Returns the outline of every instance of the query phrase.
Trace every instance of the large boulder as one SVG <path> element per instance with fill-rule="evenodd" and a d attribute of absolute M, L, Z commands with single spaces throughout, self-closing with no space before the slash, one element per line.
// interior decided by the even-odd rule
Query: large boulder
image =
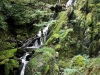
<path fill-rule="evenodd" d="M 58 70 L 57 65 L 55 67 L 55 59 L 56 55 L 55 50 L 54 50 L 50 48 L 44 47 L 42 48 L 37 50 L 36 52 L 31 59 L 26 67 L 25 74 L 26 75 L 45 75 L 49 74 L 50 75 L 55 75 L 53 74 L 57 73 Z"/>

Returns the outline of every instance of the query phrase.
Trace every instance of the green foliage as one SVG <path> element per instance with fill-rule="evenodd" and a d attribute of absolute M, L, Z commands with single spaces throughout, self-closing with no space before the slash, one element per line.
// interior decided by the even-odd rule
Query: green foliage
<path fill-rule="evenodd" d="M 11 49 L 15 48 L 16 43 L 14 42 L 12 43 L 8 42 L 4 42 L 1 40 L 0 46 L 0 50 L 4 50 Z M 1 38 L 4 40 L 6 39 L 4 35 L 6 34 L 2 35 L 1 34 Z M 2 37 L 3 37 L 4 38 L 2 38 Z"/>
<path fill-rule="evenodd" d="M 17 60 L 11 59 L 10 59 L 9 63 L 11 64 L 13 68 L 18 68 L 19 66 L 19 64 Z"/>
<path fill-rule="evenodd" d="M 0 61 L 8 58 L 14 57 L 14 53 L 18 50 L 16 49 L 12 49 L 8 50 L 0 51 Z"/>
<path fill-rule="evenodd" d="M 8 59 L 10 60 L 4 63 L 5 67 L 4 66 L 5 70 L 5 75 L 7 75 L 11 74 L 11 70 L 12 72 L 14 68 L 18 68 L 19 64 L 18 65 L 18 61 L 12 59 Z"/>
<path fill-rule="evenodd" d="M 80 55 L 76 55 L 78 56 L 73 57 L 71 61 L 71 66 L 84 67 L 85 65 L 85 58 Z"/>
<path fill-rule="evenodd" d="M 37 24 L 38 27 L 37 28 L 42 26 L 46 24 L 45 22 L 49 20 L 51 17 L 49 17 L 53 14 L 48 12 L 47 13 L 47 8 L 45 11 L 46 4 L 40 1 L 39 2 L 35 0 L 30 0 L 30 2 L 28 1 L 29 2 L 21 1 L 23 0 L 17 2 L 16 0 L 12 1 L 13 0 L 1 0 L 0 3 L 0 33 L 1 31 L 1 29 L 5 31 L 2 31 L 2 32 L 6 31 L 7 33 L 9 29 L 9 33 L 13 34 L 16 35 L 14 34 L 19 34 L 19 31 L 23 29 L 24 32 L 20 32 L 20 34 L 24 33 L 25 32 L 29 33 L 32 32 L 32 33 L 34 32 L 34 28 L 36 28 L 33 26 Z M 9 18 L 13 19 L 12 23 L 7 23 L 9 22 Z M 13 32 L 15 33 L 12 33 Z"/>
<path fill-rule="evenodd" d="M 43 47 L 43 48 L 38 49 L 34 52 L 38 53 L 42 53 L 46 52 L 55 53 L 55 50 L 51 48 L 47 47 Z"/>
<path fill-rule="evenodd" d="M 10 71 L 9 73 L 10 69 L 9 71 L 10 67 L 9 63 L 6 63 L 5 66 L 5 75 L 9 75 Z"/>
<path fill-rule="evenodd" d="M 66 75 L 82 75 L 78 69 L 71 69 L 68 68 L 64 69 L 64 70 L 63 74 Z"/>
<path fill-rule="evenodd" d="M 73 30 L 74 29 L 70 28 L 69 29 L 61 31 L 59 31 L 59 34 L 60 42 L 63 42 L 61 43 L 65 42 L 66 38 L 67 35 L 73 32 Z"/>
<path fill-rule="evenodd" d="M 61 49 L 62 46 L 59 44 L 58 43 L 55 47 L 55 49 L 56 51 Z"/>
<path fill-rule="evenodd" d="M 86 22 L 88 27 L 92 22 L 92 14 L 90 13 L 88 13 L 86 17 Z"/>

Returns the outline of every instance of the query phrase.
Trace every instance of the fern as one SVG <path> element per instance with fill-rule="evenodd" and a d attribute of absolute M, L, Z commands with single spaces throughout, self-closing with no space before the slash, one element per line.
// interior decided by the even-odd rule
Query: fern
<path fill-rule="evenodd" d="M 68 68 L 64 69 L 64 70 L 63 74 L 66 75 L 82 75 L 78 69 L 71 69 Z"/>

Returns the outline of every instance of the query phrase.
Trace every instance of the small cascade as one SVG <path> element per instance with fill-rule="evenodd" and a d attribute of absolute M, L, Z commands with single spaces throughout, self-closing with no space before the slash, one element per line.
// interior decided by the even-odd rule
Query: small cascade
<path fill-rule="evenodd" d="M 41 45 L 43 44 L 42 37 L 42 31 L 40 29 L 37 35 L 39 37 L 38 40 L 39 38 L 38 42 L 40 46 Z"/>
<path fill-rule="evenodd" d="M 76 3 L 77 0 L 70 0 L 66 3 L 66 7 L 71 6 L 69 5 L 74 5 L 75 7 Z"/>
<path fill-rule="evenodd" d="M 44 38 L 43 38 L 45 43 L 45 40 L 46 42 L 48 31 L 48 27 L 50 26 L 46 26 L 45 28 L 44 26 L 43 33 Z"/>
<path fill-rule="evenodd" d="M 25 48 L 29 49 L 27 48 L 33 48 L 37 49 L 38 48 L 42 45 L 43 45 L 43 43 L 47 40 L 48 32 L 49 24 L 48 26 L 44 26 L 43 30 L 39 30 L 37 34 L 36 33 L 36 38 L 38 39 L 33 40 L 34 42 L 32 44 L 32 42 Z M 31 43 L 31 47 L 30 45 Z"/>
<path fill-rule="evenodd" d="M 29 39 L 22 47 L 25 47 L 25 48 L 30 49 L 31 48 L 32 49 L 33 48 L 33 49 L 36 49 L 43 45 L 43 44 L 47 40 L 47 36 L 48 36 L 48 28 L 49 28 L 49 25 L 44 27 L 43 30 L 39 30 L 38 33 L 36 34 L 35 39 L 32 40 L 32 39 Z M 29 52 L 26 52 L 25 55 L 20 58 L 22 62 L 23 65 L 20 75 L 24 75 L 25 67 L 28 62 L 26 59 L 26 57 L 29 55 Z M 34 37 L 33 38 L 34 38 Z M 25 46 L 26 46 L 26 47 Z"/>
<path fill-rule="evenodd" d="M 21 71 L 20 75 L 24 75 L 25 67 L 26 65 L 29 61 L 26 60 L 26 57 L 30 54 L 27 52 L 26 51 L 25 55 L 20 58 L 22 61 L 23 67 Z"/>

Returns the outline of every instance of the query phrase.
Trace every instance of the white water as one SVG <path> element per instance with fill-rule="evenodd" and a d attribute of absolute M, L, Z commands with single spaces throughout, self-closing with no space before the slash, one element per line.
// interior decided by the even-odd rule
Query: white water
<path fill-rule="evenodd" d="M 29 48 L 33 48 L 37 49 L 38 48 L 42 45 L 43 45 L 43 43 L 47 40 L 47 36 L 49 25 L 45 27 L 44 26 L 43 30 L 39 30 L 38 34 L 37 32 L 37 36 L 39 39 L 40 40 L 36 39 L 35 41 L 33 45 L 34 46 L 29 47 L 25 47 L 28 49 Z M 43 35 L 42 36 L 42 34 L 43 34 Z M 39 42 L 41 43 L 38 43 Z"/>
<path fill-rule="evenodd" d="M 44 39 L 43 37 L 44 41 L 42 42 L 45 42 L 47 38 L 47 35 L 49 26 L 45 27 L 44 27 L 43 31 Z"/>
<path fill-rule="evenodd" d="M 24 75 L 25 68 L 26 64 L 30 61 L 26 61 L 26 58 L 29 54 L 27 51 L 24 56 L 20 58 L 22 60 L 23 66 L 22 70 L 21 71 L 20 75 Z"/>
<path fill-rule="evenodd" d="M 42 35 L 42 33 L 40 29 L 37 35 L 39 37 L 43 36 Z"/>
<path fill-rule="evenodd" d="M 69 5 L 74 5 L 75 7 L 76 3 L 77 0 L 70 0 L 66 3 L 66 7 L 71 6 Z"/>
<path fill-rule="evenodd" d="M 38 48 L 42 45 L 43 45 L 43 42 L 45 42 L 47 38 L 47 35 L 49 26 L 47 26 L 42 29 L 44 30 L 39 30 L 37 34 L 37 37 L 41 40 L 36 39 L 32 46 L 30 47 L 26 47 L 26 48 L 30 49 L 28 48 L 33 48 L 37 49 Z M 22 61 L 23 67 L 21 71 L 20 75 L 24 75 L 25 67 L 28 62 L 27 60 L 26 62 L 26 58 L 29 54 L 27 51 L 24 56 L 20 58 Z M 43 35 L 42 36 L 42 34 L 43 34 Z M 40 43 L 39 44 L 39 42 L 40 42 Z"/>

